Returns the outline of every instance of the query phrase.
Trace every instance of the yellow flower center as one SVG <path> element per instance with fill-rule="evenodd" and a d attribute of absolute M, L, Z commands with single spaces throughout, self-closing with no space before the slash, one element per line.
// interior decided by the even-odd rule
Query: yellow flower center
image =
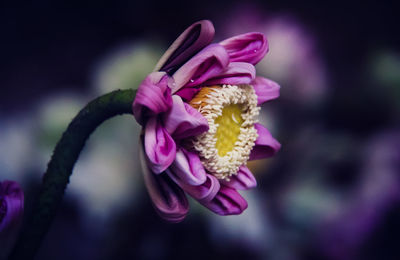
<path fill-rule="evenodd" d="M 233 149 L 240 133 L 240 129 L 243 122 L 242 114 L 242 110 L 239 104 L 232 104 L 225 106 L 222 110 L 222 115 L 216 118 L 214 122 L 218 125 L 217 130 L 215 136 L 217 140 L 215 146 L 218 151 L 218 155 L 222 157 L 226 155 L 230 151 Z"/>
<path fill-rule="evenodd" d="M 207 171 L 220 179 L 225 179 L 229 180 L 229 177 L 236 174 L 240 166 L 246 164 L 255 141 L 258 136 L 254 124 L 257 120 L 258 114 L 260 109 L 257 105 L 257 97 L 252 86 L 248 85 L 219 85 L 203 87 L 189 103 L 193 107 L 197 109 L 208 121 L 209 131 L 194 138 L 193 142 L 193 148 L 198 152 L 202 162 Z"/>

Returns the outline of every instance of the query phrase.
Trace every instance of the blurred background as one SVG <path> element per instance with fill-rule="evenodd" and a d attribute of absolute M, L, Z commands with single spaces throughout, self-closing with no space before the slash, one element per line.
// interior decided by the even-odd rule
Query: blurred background
<path fill-rule="evenodd" d="M 282 97 L 263 106 L 262 121 L 282 144 L 282 148 L 276 157 L 250 164 L 258 181 L 257 189 L 242 193 L 249 202 L 249 208 L 240 216 L 218 217 L 192 201 L 189 216 L 180 224 L 166 224 L 156 215 L 144 187 L 138 160 L 137 139 L 140 128 L 130 115 L 113 118 L 97 129 L 88 142 L 76 166 L 61 207 L 36 259 L 283 259 L 400 259 L 400 203 L 400 35 L 398 29 L 398 13 L 393 3 L 381 1 L 293 1 L 289 0 L 249 1 L 153 1 L 42 1 L 23 3 L 9 1 L 0 4 L 0 180 L 11 179 L 20 182 L 26 194 L 26 215 L 30 213 L 52 150 L 73 116 L 91 99 L 115 89 L 136 88 L 169 45 L 187 26 L 200 19 L 212 19 L 216 29 L 216 41 L 244 32 L 257 31 L 265 33 L 270 43 L 270 52 L 257 67 L 258 73 L 280 83 Z"/>

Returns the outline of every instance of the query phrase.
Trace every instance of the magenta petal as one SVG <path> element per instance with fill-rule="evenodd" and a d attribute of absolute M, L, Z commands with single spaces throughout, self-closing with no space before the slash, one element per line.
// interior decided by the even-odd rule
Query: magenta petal
<path fill-rule="evenodd" d="M 231 62 L 226 69 L 217 76 L 213 78 L 208 80 L 205 83 L 205 85 L 228 84 L 233 85 L 246 84 L 250 84 L 255 78 L 256 71 L 254 66 L 252 64 L 244 62 Z"/>
<path fill-rule="evenodd" d="M 140 156 L 142 164 L 142 168 L 144 176 L 144 181 L 148 192 L 154 206 L 158 214 L 164 219 L 171 222 L 179 222 L 183 220 L 188 213 L 189 205 L 186 197 L 183 191 L 175 184 L 171 181 L 165 173 L 158 175 L 154 174 L 148 167 L 146 163 L 142 149 L 140 149 Z"/>
<path fill-rule="evenodd" d="M 175 84 L 171 86 L 173 94 L 183 87 L 187 87 L 198 86 L 210 79 L 219 75 L 228 65 L 229 61 L 229 57 L 225 49 L 221 45 L 217 44 L 211 44 L 205 48 L 200 52 L 193 57 L 187 62 L 178 69 L 172 76 Z"/>
<path fill-rule="evenodd" d="M 206 173 L 204 167 L 199 158 L 198 154 L 193 152 L 188 151 L 182 148 L 177 151 L 175 160 L 169 169 L 173 172 L 175 182 L 184 183 L 188 185 L 195 185 L 195 186 L 203 184 L 206 180 Z"/>
<path fill-rule="evenodd" d="M 173 101 L 172 109 L 167 113 L 163 117 L 163 122 L 166 130 L 172 135 L 175 140 L 179 140 L 185 138 L 198 135 L 208 130 L 209 129 L 207 119 L 199 112 L 188 104 L 182 101 L 181 97 L 175 95 L 172 97 Z"/>
<path fill-rule="evenodd" d="M 218 192 L 220 188 L 220 184 L 217 178 L 209 174 L 206 174 L 206 178 L 205 182 L 200 185 L 190 185 L 187 183 L 177 178 L 176 177 L 176 173 L 170 168 L 166 171 L 168 174 L 178 185 L 180 187 L 187 193 L 194 198 L 200 202 L 208 202 L 212 200 L 216 195 Z"/>
<path fill-rule="evenodd" d="M 161 58 L 157 64 L 155 70 L 158 71 L 165 71 L 170 74 L 174 73 L 177 69 L 191 57 L 210 43 L 213 39 L 215 31 L 213 25 L 210 21 L 206 20 L 202 20 L 193 24 L 184 31 L 175 41 L 169 48 Z"/>
<path fill-rule="evenodd" d="M 254 160 L 266 158 L 270 157 L 276 154 L 276 152 L 280 149 L 281 145 L 280 144 L 277 140 L 273 138 L 269 131 L 263 126 L 257 123 L 253 125 L 257 131 L 258 135 L 258 137 L 252 150 L 250 154 L 250 159 L 248 160 Z"/>
<path fill-rule="evenodd" d="M 246 201 L 235 189 L 222 185 L 219 191 L 215 197 L 210 201 L 200 201 L 200 203 L 209 209 L 217 214 L 222 215 L 235 215 L 240 214 L 246 209 L 248 205 Z"/>
<path fill-rule="evenodd" d="M 176 152 L 176 145 L 174 141 L 166 129 L 162 125 L 156 117 L 152 117 L 154 118 L 150 118 L 145 127 L 144 144 L 147 157 L 148 157 L 151 170 L 156 173 L 160 173 L 162 172 L 171 165 L 175 158 Z"/>
<path fill-rule="evenodd" d="M 198 87 L 182 88 L 178 91 L 175 94 L 181 97 L 184 101 L 188 102 L 200 91 L 202 87 L 200 86 L 196 86 Z"/>
<path fill-rule="evenodd" d="M 0 245 L 1 249 L 0 252 L 0 259 L 6 259 L 9 253 L 13 247 L 19 232 L 23 217 L 24 209 L 24 195 L 22 190 L 19 184 L 13 181 L 4 181 L 0 183 Z"/>
<path fill-rule="evenodd" d="M 144 125 L 145 118 L 156 115 L 160 113 L 168 111 L 172 105 L 171 90 L 168 86 L 168 77 L 165 72 L 153 72 L 145 78 L 138 88 L 135 99 L 133 103 L 133 113 L 137 121 L 142 125 Z"/>
<path fill-rule="evenodd" d="M 275 99 L 279 97 L 280 86 L 275 82 L 266 78 L 260 77 L 256 77 L 254 81 L 251 84 L 253 87 L 256 93 L 258 101 L 258 105 L 260 105 L 270 100 Z"/>
<path fill-rule="evenodd" d="M 230 181 L 223 180 L 221 181 L 224 185 L 235 189 L 242 190 L 247 190 L 253 188 L 257 186 L 257 184 L 256 180 L 254 176 L 251 172 L 246 166 L 242 165 L 239 169 L 239 170 L 237 174 L 230 177 Z"/>
<path fill-rule="evenodd" d="M 225 47 L 229 55 L 231 62 L 247 62 L 255 65 L 263 58 L 268 51 L 269 46 L 267 40 L 263 34 L 255 32 L 251 32 L 233 37 L 220 42 L 221 45 Z"/>

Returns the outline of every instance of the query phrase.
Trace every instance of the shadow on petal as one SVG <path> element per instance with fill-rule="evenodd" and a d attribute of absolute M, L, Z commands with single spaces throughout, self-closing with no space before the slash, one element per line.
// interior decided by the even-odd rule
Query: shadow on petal
<path fill-rule="evenodd" d="M 183 64 L 193 56 L 199 51 L 209 44 L 210 44 L 214 37 L 215 31 L 213 24 L 207 20 L 203 20 L 193 24 L 184 31 L 172 44 L 161 58 L 155 67 L 155 71 L 164 71 L 171 75 Z"/>

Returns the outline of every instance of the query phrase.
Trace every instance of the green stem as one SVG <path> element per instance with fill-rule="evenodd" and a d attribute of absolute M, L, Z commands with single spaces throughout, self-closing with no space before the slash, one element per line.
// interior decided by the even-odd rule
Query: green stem
<path fill-rule="evenodd" d="M 56 146 L 46 172 L 44 175 L 40 194 L 32 213 L 33 214 L 17 243 L 11 255 L 10 259 L 33 259 L 55 216 L 63 196 L 74 166 L 86 141 L 94 130 L 102 123 L 106 120 L 117 115 L 126 114 L 132 114 L 132 103 L 136 93 L 134 90 L 117 90 L 95 99 L 85 106 L 72 121 Z"/>

